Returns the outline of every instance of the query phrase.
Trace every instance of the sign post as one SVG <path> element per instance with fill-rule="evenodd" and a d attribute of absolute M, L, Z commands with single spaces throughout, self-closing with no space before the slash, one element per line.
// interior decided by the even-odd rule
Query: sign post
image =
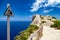
<path fill-rule="evenodd" d="M 10 40 L 10 16 L 12 16 L 13 15 L 10 7 L 10 4 L 7 4 L 7 8 L 4 14 L 6 17 L 7 15 L 7 40 Z"/>

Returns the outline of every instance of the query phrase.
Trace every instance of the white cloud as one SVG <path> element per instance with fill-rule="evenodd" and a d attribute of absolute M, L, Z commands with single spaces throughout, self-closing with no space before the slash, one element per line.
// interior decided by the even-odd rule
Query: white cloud
<path fill-rule="evenodd" d="M 44 10 L 43 14 L 44 13 L 48 13 L 52 11 L 54 9 L 49 9 L 51 10 Z"/>
<path fill-rule="evenodd" d="M 56 6 L 59 8 L 60 8 L 60 6 Z"/>
<path fill-rule="evenodd" d="M 18 16 L 10 17 L 10 21 L 31 21 L 32 19 L 32 15 L 27 15 L 29 16 Z M 3 16 L 1 16 L 0 19 L 0 21 L 7 21 L 7 17 Z"/>
<path fill-rule="evenodd" d="M 54 7 L 58 4 L 60 4 L 60 0 L 36 0 L 32 5 L 31 9 L 32 8 L 30 11 L 32 12 L 36 11 L 42 7 L 48 7 L 49 6 Z M 43 5 L 43 3 L 44 3 L 44 4 Z"/>
<path fill-rule="evenodd" d="M 20 16 L 16 17 L 18 16 L 12 17 L 11 16 L 11 20 L 14 21 L 31 21 L 32 17 L 31 15 L 27 16 Z"/>
<path fill-rule="evenodd" d="M 42 1 L 43 2 L 45 1 L 43 0 L 36 0 L 36 2 L 34 2 L 31 8 L 33 9 L 29 11 L 32 11 L 30 12 L 37 11 L 41 6 L 40 5 Z M 39 6 L 40 6 L 40 7 L 39 7 Z"/>

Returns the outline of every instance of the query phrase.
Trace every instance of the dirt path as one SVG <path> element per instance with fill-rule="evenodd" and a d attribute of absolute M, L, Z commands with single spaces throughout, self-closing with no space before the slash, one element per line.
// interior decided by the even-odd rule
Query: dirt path
<path fill-rule="evenodd" d="M 41 39 L 39 40 L 60 40 L 60 30 L 56 30 L 53 28 L 48 27 L 50 26 L 43 26 L 43 35 Z"/>

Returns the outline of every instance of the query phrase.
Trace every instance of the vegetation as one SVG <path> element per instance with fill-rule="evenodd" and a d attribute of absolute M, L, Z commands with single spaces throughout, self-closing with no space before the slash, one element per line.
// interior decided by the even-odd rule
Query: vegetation
<path fill-rule="evenodd" d="M 58 20 L 54 21 L 54 24 L 50 26 L 58 29 L 60 29 L 60 20 Z"/>
<path fill-rule="evenodd" d="M 57 18 L 53 17 L 51 18 L 55 19 Z"/>
<path fill-rule="evenodd" d="M 46 23 L 46 21 L 42 21 L 41 23 Z"/>
<path fill-rule="evenodd" d="M 40 18 L 43 19 L 44 19 L 44 17 L 40 15 Z"/>
<path fill-rule="evenodd" d="M 47 19 L 50 20 L 51 22 L 51 19 Z"/>
<path fill-rule="evenodd" d="M 16 40 L 27 40 L 31 34 L 32 33 L 38 29 L 39 27 L 35 25 L 30 25 L 27 29 L 19 33 L 21 35 L 16 36 L 15 39 Z"/>

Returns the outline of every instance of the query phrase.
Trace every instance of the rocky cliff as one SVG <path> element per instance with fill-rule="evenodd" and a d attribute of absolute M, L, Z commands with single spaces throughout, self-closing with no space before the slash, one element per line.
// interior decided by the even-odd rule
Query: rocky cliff
<path fill-rule="evenodd" d="M 50 28 L 51 25 L 55 23 L 53 21 L 57 20 L 56 19 L 56 18 L 48 15 L 46 16 L 42 16 L 37 14 L 32 17 L 32 22 L 30 26 L 25 30 L 21 32 L 20 31 L 20 35 L 17 35 L 15 38 L 15 40 L 45 40 L 45 38 L 48 38 L 46 40 L 49 40 L 49 38 L 52 38 L 48 35 L 53 34 L 54 30 L 55 32 L 54 28 Z M 60 33 L 60 31 L 58 32 L 56 33 Z M 58 38 L 60 36 L 59 34 Z M 52 33 L 51 34 L 51 32 L 52 32 Z"/>
<path fill-rule="evenodd" d="M 40 28 L 37 30 L 33 33 L 32 33 L 28 39 L 29 40 L 40 40 L 43 35 L 42 31 L 43 33 L 43 26 L 45 25 L 49 26 L 53 24 L 52 20 L 53 21 L 56 20 L 56 19 L 52 17 L 47 15 L 48 16 L 42 16 L 37 14 L 35 15 L 34 15 L 32 19 L 33 19 L 31 25 L 36 25 Z"/>
<path fill-rule="evenodd" d="M 42 36 L 42 32 L 43 28 L 41 24 L 41 20 L 40 15 L 36 14 L 37 15 L 34 15 L 32 19 L 33 19 L 31 25 L 37 25 L 39 28 L 33 33 L 32 33 L 28 39 L 29 40 L 40 40 L 38 39 Z"/>

